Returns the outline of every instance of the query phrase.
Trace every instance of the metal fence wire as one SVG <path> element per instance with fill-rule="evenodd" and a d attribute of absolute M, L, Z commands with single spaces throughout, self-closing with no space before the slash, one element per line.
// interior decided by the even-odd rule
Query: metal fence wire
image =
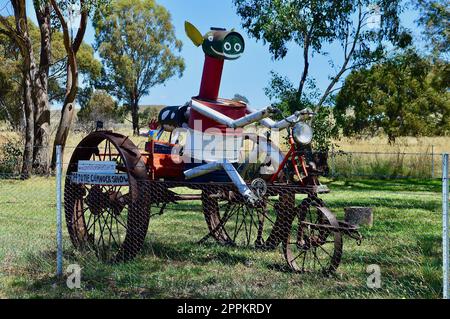
<path fill-rule="evenodd" d="M 395 173 L 373 174 L 369 164 L 391 159 L 381 154 L 362 154 L 328 155 L 329 165 L 334 165 L 332 174 L 320 178 L 321 184 L 306 187 L 282 184 L 256 183 L 253 177 L 247 180 L 247 185 L 258 197 L 250 203 L 232 183 L 195 181 L 189 183 L 166 179 L 149 180 L 145 164 L 140 159 L 127 168 L 134 155 L 110 148 L 108 155 L 100 154 L 91 148 L 67 148 L 55 176 L 35 176 L 22 181 L 17 174 L 2 174 L 0 180 L 0 297 L 25 297 L 176 298 L 439 298 L 449 296 L 442 292 L 448 287 L 448 264 L 443 263 L 448 256 L 448 241 L 443 235 L 445 204 L 448 208 L 448 175 L 442 179 L 418 178 L 407 168 Z M 78 174 L 78 160 L 115 161 L 118 174 L 127 176 L 113 181 L 102 174 L 88 181 Z M 67 154 L 76 154 L 77 161 L 69 161 Z M 403 155 L 403 162 L 416 160 Z M 448 173 L 444 167 L 439 173 Z M 62 230 L 58 233 L 59 222 Z"/>

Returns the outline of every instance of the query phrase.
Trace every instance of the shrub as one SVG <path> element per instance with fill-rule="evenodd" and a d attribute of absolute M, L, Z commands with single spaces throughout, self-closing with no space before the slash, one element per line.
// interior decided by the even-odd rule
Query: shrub
<path fill-rule="evenodd" d="M 106 92 L 102 90 L 96 90 L 92 95 L 86 106 L 79 111 L 77 115 L 80 122 L 90 122 L 92 123 L 98 120 L 105 122 L 115 120 L 117 116 L 117 104 L 111 96 Z"/>
<path fill-rule="evenodd" d="M 21 143 L 16 140 L 9 140 L 0 146 L 0 175 L 10 175 L 19 173 L 23 154 L 20 148 Z"/>

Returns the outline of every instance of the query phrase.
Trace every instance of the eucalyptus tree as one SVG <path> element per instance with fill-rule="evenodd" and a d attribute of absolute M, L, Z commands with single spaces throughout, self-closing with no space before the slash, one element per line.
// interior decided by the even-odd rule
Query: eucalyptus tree
<path fill-rule="evenodd" d="M 151 0 L 118 0 L 97 12 L 94 21 L 96 33 L 96 46 L 105 65 L 105 85 L 111 93 L 130 108 L 134 134 L 139 134 L 139 125 L 138 108 L 140 99 L 149 93 L 151 88 L 164 83 L 173 76 L 181 76 L 184 70 L 184 60 L 176 54 L 181 51 L 182 43 L 176 37 L 170 14 L 164 7 Z"/>
<path fill-rule="evenodd" d="M 447 60 L 448 62 L 450 51 L 450 4 L 448 0 L 415 0 L 416 8 L 418 8 L 421 13 L 417 22 L 423 27 L 423 34 L 425 40 L 435 57 Z"/>
<path fill-rule="evenodd" d="M 269 45 L 269 50 L 275 60 L 284 58 L 290 49 L 296 55 L 301 56 L 299 63 L 302 69 L 298 83 L 295 87 L 294 98 L 290 104 L 290 112 L 300 107 L 303 101 L 307 96 L 305 90 L 308 86 L 310 70 L 313 59 L 320 55 L 328 56 L 327 45 L 340 45 L 342 57 L 333 56 L 330 63 L 335 72 L 329 75 L 330 82 L 322 92 L 315 99 L 316 111 L 326 102 L 328 98 L 344 75 L 351 70 L 377 61 L 383 57 L 387 43 L 404 45 L 410 41 L 410 37 L 401 30 L 399 18 L 402 9 L 401 0 L 338 0 L 334 1 L 322 0 L 233 0 L 238 14 L 242 19 L 242 24 L 251 36 Z M 279 76 L 273 80 L 280 83 L 285 81 Z M 324 65 L 316 65 L 323 69 Z"/>
<path fill-rule="evenodd" d="M 75 102 L 79 87 L 79 63 L 77 60 L 77 55 L 83 42 L 83 39 L 85 35 L 90 14 L 100 7 L 108 3 L 108 0 L 73 0 L 69 1 L 57 0 L 49 0 L 63 37 L 64 48 L 67 56 L 66 73 L 66 84 L 60 120 L 56 133 L 53 145 L 52 164 L 53 169 L 56 163 L 56 146 L 61 145 L 63 153 L 66 143 L 75 114 Z M 74 16 L 78 17 L 76 26 L 70 24 Z M 73 36 L 72 33 L 73 29 L 77 30 Z"/>
<path fill-rule="evenodd" d="M 381 133 L 386 134 L 390 143 L 394 143 L 398 136 L 444 136 L 450 134 L 450 108 L 449 75 L 450 69 L 449 64 L 433 62 L 427 58 L 410 49 L 383 62 L 376 64 L 371 67 L 353 71 L 346 79 L 343 87 L 337 96 L 334 113 L 337 124 L 345 136 L 371 136 Z"/>
<path fill-rule="evenodd" d="M 33 166 L 40 172 L 48 172 L 48 151 L 46 147 L 48 143 L 49 135 L 49 117 L 47 89 L 47 83 L 49 66 L 50 42 L 50 13 L 48 3 L 42 3 L 38 2 L 35 6 L 35 10 L 38 20 L 41 37 L 39 61 L 35 57 L 35 43 L 33 43 L 29 23 L 26 2 L 25 0 L 12 0 L 3 7 L 0 17 L 0 34 L 8 37 L 15 45 L 18 49 L 23 59 L 23 64 L 21 65 L 22 79 L 21 85 L 23 90 L 22 94 L 24 110 L 25 126 L 25 142 L 23 156 L 23 163 L 21 171 L 22 178 L 28 178 L 32 172 Z"/>

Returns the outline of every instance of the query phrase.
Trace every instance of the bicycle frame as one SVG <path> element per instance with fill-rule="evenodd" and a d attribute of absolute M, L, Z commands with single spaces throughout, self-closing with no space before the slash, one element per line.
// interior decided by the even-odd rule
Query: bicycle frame
<path fill-rule="evenodd" d="M 293 166 L 295 173 L 299 180 L 302 185 L 304 185 L 303 179 L 308 176 L 308 172 L 306 168 L 305 159 L 303 154 L 298 149 L 298 147 L 294 140 L 292 136 L 292 129 L 289 129 L 289 136 L 288 140 L 290 145 L 290 149 L 286 154 L 276 172 L 272 176 L 270 182 L 273 183 L 277 181 L 281 172 L 285 167 L 289 160 L 290 160 Z M 299 166 L 302 168 L 303 178 L 299 170 Z"/>

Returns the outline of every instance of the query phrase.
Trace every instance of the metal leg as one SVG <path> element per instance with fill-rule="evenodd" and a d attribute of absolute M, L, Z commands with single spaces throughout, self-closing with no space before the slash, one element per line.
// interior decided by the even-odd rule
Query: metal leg
<path fill-rule="evenodd" d="M 254 205 L 258 200 L 258 198 L 250 189 L 232 164 L 226 161 L 222 162 L 214 162 L 202 165 L 188 170 L 184 172 L 186 179 L 190 179 L 204 175 L 215 171 L 223 168 L 233 183 L 237 188 L 239 192 L 246 200 L 249 204 Z"/>

